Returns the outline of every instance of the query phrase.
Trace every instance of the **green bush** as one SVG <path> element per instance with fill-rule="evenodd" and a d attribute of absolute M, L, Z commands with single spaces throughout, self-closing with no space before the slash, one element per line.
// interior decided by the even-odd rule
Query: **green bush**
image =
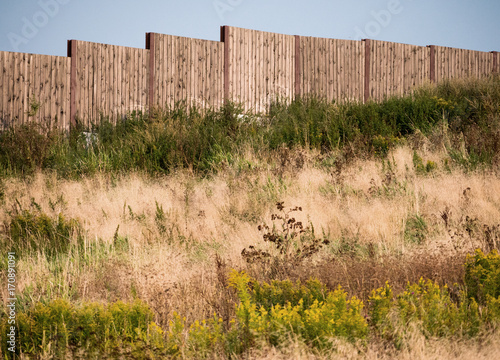
<path fill-rule="evenodd" d="M 230 276 L 230 284 L 237 292 L 240 302 L 237 306 L 236 313 L 235 328 L 243 348 L 247 348 L 261 341 L 267 342 L 273 345 L 278 345 L 292 334 L 300 338 L 311 346 L 320 347 L 328 346 L 330 337 L 340 336 L 350 340 L 364 338 L 367 334 L 367 322 L 362 314 L 363 302 L 355 298 L 347 299 L 347 293 L 340 288 L 332 292 L 324 293 L 323 288 L 319 282 L 313 281 L 309 283 L 309 287 L 287 282 L 284 286 L 279 282 L 274 282 L 263 286 L 270 299 L 274 299 L 275 303 L 269 303 L 267 297 L 265 300 L 267 307 L 257 302 L 263 292 L 250 287 L 255 282 L 244 272 L 233 271 Z M 283 295 L 283 288 L 288 295 L 293 302 L 287 300 Z M 300 299 L 299 294 L 303 295 Z"/>
<path fill-rule="evenodd" d="M 59 130 L 33 122 L 29 122 L 18 126 L 12 127 L 0 133 L 0 170 L 8 174 L 25 175 L 29 175 L 39 168 L 44 168 L 50 166 L 51 162 L 58 147 L 64 140 L 64 133 Z"/>
<path fill-rule="evenodd" d="M 146 358 L 147 352 L 159 352 L 164 348 L 163 332 L 153 321 L 154 315 L 147 305 L 138 300 L 132 303 L 115 302 L 106 306 L 101 304 L 93 303 L 85 303 L 80 306 L 76 306 L 63 299 L 52 301 L 46 304 L 38 303 L 34 308 L 17 314 L 18 349 L 21 353 L 37 356 L 44 354 L 63 358 L 71 352 L 90 354 L 122 354 L 132 353 L 141 358 Z M 7 354 L 5 337 L 10 326 L 5 316 L 0 323 L 2 342 L 2 351 Z"/>
<path fill-rule="evenodd" d="M 50 217 L 40 209 L 36 208 L 32 210 L 22 209 L 18 209 L 10 213 L 11 219 L 7 226 L 9 235 L 5 240 L 5 248 L 16 253 L 19 256 L 26 253 L 41 252 L 50 257 L 60 253 L 67 253 L 71 245 L 82 246 L 83 242 L 83 230 L 78 219 L 68 219 L 61 213 L 55 218 Z"/>
<path fill-rule="evenodd" d="M 397 297 L 397 310 L 400 318 L 404 324 L 414 321 L 420 324 L 425 335 L 430 336 L 434 336 L 475 335 L 479 330 L 481 322 L 478 304 L 473 300 L 462 299 L 458 305 L 451 299 L 448 289 L 446 285 L 442 287 L 430 280 L 425 281 L 421 279 L 417 284 L 409 284 L 404 292 Z"/>
<path fill-rule="evenodd" d="M 425 220 L 422 216 L 416 214 L 409 217 L 406 221 L 404 232 L 404 237 L 407 242 L 418 244 L 422 244 L 425 240 L 427 236 L 428 232 L 428 228 L 427 224 Z"/>
<path fill-rule="evenodd" d="M 477 249 L 474 256 L 468 254 L 465 266 L 465 280 L 467 296 L 474 299 L 481 304 L 485 304 L 489 298 L 500 298 L 500 256 L 496 250 L 494 250 L 487 254 L 485 254 L 479 249 Z"/>

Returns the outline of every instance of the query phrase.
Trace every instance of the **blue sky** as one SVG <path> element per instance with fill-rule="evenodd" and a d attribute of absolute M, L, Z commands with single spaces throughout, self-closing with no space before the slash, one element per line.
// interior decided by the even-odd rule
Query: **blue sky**
<path fill-rule="evenodd" d="M 357 40 L 364 38 L 420 45 L 438 45 L 485 51 L 500 51 L 500 0 L 307 0 L 143 0 L 139 1 L 125 0 L 117 1 L 99 0 L 0 0 L 0 51 L 13 51 L 66 56 L 67 40 L 72 39 L 143 48 L 145 47 L 145 32 L 153 32 L 219 41 L 221 25 L 227 25 L 286 34 Z"/>

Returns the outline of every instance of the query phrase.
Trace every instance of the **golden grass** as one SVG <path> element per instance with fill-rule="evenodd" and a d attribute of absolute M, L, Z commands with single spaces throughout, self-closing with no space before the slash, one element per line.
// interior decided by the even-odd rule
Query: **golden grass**
<path fill-rule="evenodd" d="M 217 254 L 225 262 L 227 269 L 248 267 L 240 255 L 243 248 L 253 245 L 266 247 L 256 226 L 263 223 L 271 224 L 270 215 L 276 212 L 275 201 L 284 201 L 286 207 L 301 206 L 304 211 L 295 214 L 300 221 L 313 223 L 317 236 L 327 235 L 333 244 L 314 258 L 313 262 L 288 277 L 317 276 L 331 287 L 343 282 L 344 287 L 366 296 L 368 287 L 391 279 L 374 279 L 369 276 L 400 276 L 401 283 L 424 272 L 444 281 L 446 277 L 454 278 L 444 270 L 447 261 L 484 244 L 483 225 L 497 225 L 500 218 L 500 178 L 490 173 L 465 173 L 457 169 L 445 172 L 441 153 L 421 152 L 424 161 L 434 160 L 439 168 L 425 175 L 416 174 L 413 164 L 413 150 L 405 146 L 393 150 L 386 160 L 356 160 L 344 165 L 340 174 L 333 169 L 318 165 L 321 154 L 306 153 L 304 163 L 291 162 L 285 167 L 260 167 L 244 170 L 227 169 L 203 180 L 185 172 L 153 179 L 137 174 L 117 176 L 99 175 L 74 181 L 58 179 L 55 175 L 39 174 L 28 180 L 5 179 L 5 203 L 0 214 L 0 223 L 8 227 L 10 216 L 8 212 L 18 200 L 24 209 L 30 209 L 34 200 L 51 217 L 63 212 L 65 218 L 78 218 L 86 232 L 85 238 L 90 254 L 86 262 L 76 257 L 61 257 L 57 272 L 44 256 L 32 256 L 18 260 L 18 292 L 28 291 L 32 302 L 54 297 L 69 297 L 76 301 L 90 300 L 101 301 L 127 300 L 138 297 L 148 302 L 156 313 L 159 324 L 166 325 L 173 311 L 185 314 L 189 320 L 208 316 L 215 310 L 230 312 L 224 292 L 224 278 L 214 265 Z M 310 350 L 292 342 L 288 350 L 269 349 L 251 354 L 249 358 L 262 359 L 357 358 L 378 359 L 442 359 L 493 358 L 500 353 L 497 333 L 481 346 L 474 343 L 456 343 L 446 340 L 427 340 L 415 335 L 412 348 L 394 353 L 370 344 L 366 349 L 340 342 L 335 353 L 327 357 L 311 354 Z M 360 253 L 361 261 L 370 261 L 373 271 L 359 270 L 369 265 L 331 262 L 342 255 L 335 249 L 341 241 L 361 247 L 375 246 L 375 254 Z M 423 217 L 428 229 L 422 244 L 414 243 L 405 238 L 405 229 L 409 218 L 416 215 Z M 128 239 L 129 248 L 122 252 L 111 245 L 117 235 Z M 160 231 L 156 221 L 157 206 L 163 208 L 165 232 Z M 477 226 L 470 235 L 465 229 L 467 215 Z M 108 250 L 102 251 L 89 246 L 98 242 L 108 243 Z M 410 268 L 393 264 L 409 259 Z M 446 211 L 450 215 L 446 224 L 441 214 Z M 0 292 L 4 300 L 6 289 L 2 288 Z M 367 279 L 356 280 L 357 273 Z M 421 267 L 413 266 L 423 258 Z M 450 272 L 459 268 L 453 265 Z"/>

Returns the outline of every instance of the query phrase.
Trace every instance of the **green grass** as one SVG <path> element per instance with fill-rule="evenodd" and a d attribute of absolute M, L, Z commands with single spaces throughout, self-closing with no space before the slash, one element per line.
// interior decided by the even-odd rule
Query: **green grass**
<path fill-rule="evenodd" d="M 0 134 L 0 172 L 6 175 L 30 174 L 38 169 L 55 171 L 61 176 L 71 178 L 103 172 L 117 172 L 140 171 L 152 174 L 165 174 L 180 168 L 187 168 L 201 174 L 213 172 L 225 164 L 233 164 L 244 149 L 250 149 L 257 154 L 268 154 L 283 147 L 317 149 L 323 152 L 347 148 L 366 156 L 385 156 L 390 148 L 417 132 L 429 136 L 440 131 L 448 136 L 446 147 L 451 160 L 468 170 L 473 170 L 483 165 L 490 166 L 498 160 L 496 156 L 500 151 L 500 81 L 497 76 L 485 80 L 451 81 L 442 83 L 436 87 L 419 89 L 410 95 L 390 98 L 380 102 L 338 104 L 311 97 L 297 99 L 288 104 L 277 102 L 271 104 L 267 115 L 259 116 L 244 113 L 240 105 L 228 102 L 219 110 L 210 109 L 202 112 L 195 108 L 188 108 L 185 103 L 179 103 L 173 108 L 148 114 L 132 112 L 126 119 L 113 124 L 104 118 L 90 129 L 76 128 L 69 136 L 58 130 L 27 123 Z M 84 136 L 84 130 L 94 134 L 91 138 Z"/>

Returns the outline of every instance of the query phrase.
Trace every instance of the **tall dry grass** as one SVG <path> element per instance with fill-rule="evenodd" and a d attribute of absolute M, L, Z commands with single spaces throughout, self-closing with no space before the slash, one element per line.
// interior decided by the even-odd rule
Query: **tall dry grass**
<path fill-rule="evenodd" d="M 350 294 L 366 300 L 371 290 L 389 281 L 396 290 L 403 289 L 408 281 L 415 282 L 422 276 L 443 283 L 462 283 L 465 254 L 477 247 L 487 249 L 485 227 L 498 225 L 500 217 L 500 177 L 487 171 L 465 173 L 460 169 L 447 167 L 444 154 L 437 150 L 417 151 L 424 162 L 433 161 L 438 166 L 421 174 L 415 166 L 415 152 L 409 144 L 397 147 L 384 159 L 356 159 L 342 163 L 339 156 L 336 166 L 325 166 L 325 156 L 318 152 L 284 150 L 276 155 L 275 161 L 243 170 L 229 167 L 210 177 L 200 178 L 187 171 L 179 171 L 168 176 L 152 178 L 141 174 L 114 175 L 104 174 L 69 181 L 43 172 L 26 179 L 10 178 L 3 181 L 4 198 L 0 215 L 3 236 L 7 236 L 13 207 L 33 209 L 34 203 L 52 218 L 63 212 L 65 217 L 78 220 L 84 229 L 85 246 L 57 259 L 49 259 L 41 253 L 22 256 L 18 263 L 18 291 L 27 307 L 39 301 L 62 297 L 76 302 L 87 301 L 106 302 L 139 298 L 147 302 L 154 311 L 160 325 L 167 326 L 174 311 L 185 315 L 188 322 L 208 317 L 216 312 L 227 322 L 234 313 L 235 296 L 227 287 L 227 273 L 231 268 L 245 269 L 257 279 L 267 281 L 273 278 L 307 279 L 314 276 L 333 289 L 340 285 Z M 497 344 L 498 334 L 490 334 L 483 346 L 465 342 L 456 344 L 451 341 L 426 339 L 416 334 L 411 348 L 392 352 L 375 343 L 362 347 L 340 341 L 334 354 L 315 354 L 301 344 L 292 342 L 289 349 L 266 349 L 250 354 L 250 358 L 268 359 L 351 358 L 387 359 L 392 358 L 485 358 L 500 354 Z M 276 201 L 283 201 L 286 208 L 300 206 L 303 210 L 293 215 L 305 224 L 311 224 L 317 236 L 327 238 L 331 243 L 299 266 L 271 269 L 268 265 L 247 264 L 240 254 L 243 249 L 252 246 L 270 249 L 258 229 L 258 224 L 272 225 L 271 215 L 276 212 Z M 6 288 L 0 290 L 2 299 L 6 299 Z"/>

